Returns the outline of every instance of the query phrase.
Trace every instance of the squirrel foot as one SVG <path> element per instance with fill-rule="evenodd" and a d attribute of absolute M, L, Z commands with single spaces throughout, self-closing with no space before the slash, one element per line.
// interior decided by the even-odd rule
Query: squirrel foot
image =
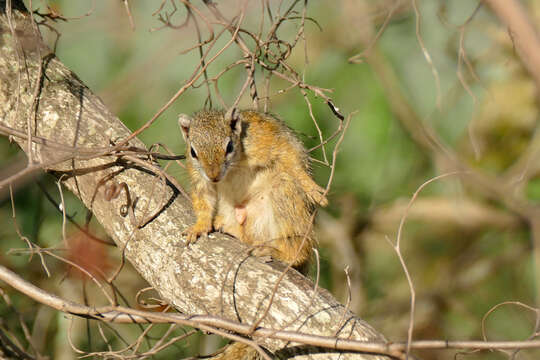
<path fill-rule="evenodd" d="M 213 223 L 213 227 L 214 231 L 223 232 L 224 232 L 224 228 L 225 222 L 222 216 L 220 215 L 216 215 L 214 218 Z"/>
<path fill-rule="evenodd" d="M 256 247 L 251 250 L 250 254 L 256 257 L 260 260 L 265 263 L 269 263 L 274 261 L 276 249 L 271 247 L 265 246 L 259 246 L 261 247 Z"/>
<path fill-rule="evenodd" d="M 197 240 L 200 236 L 204 236 L 206 237 L 212 230 L 212 225 L 210 224 L 197 222 L 182 233 L 182 235 L 186 237 L 186 244 L 189 245 L 197 241 Z"/>

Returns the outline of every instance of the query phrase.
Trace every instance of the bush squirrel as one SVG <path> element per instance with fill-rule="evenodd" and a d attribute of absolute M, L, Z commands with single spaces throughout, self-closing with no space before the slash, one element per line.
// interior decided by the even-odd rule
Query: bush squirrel
<path fill-rule="evenodd" d="M 315 183 L 309 172 L 309 158 L 302 144 L 284 123 L 271 115 L 256 111 L 240 111 L 233 108 L 227 112 L 212 110 L 198 111 L 193 117 L 183 114 L 179 115 L 178 121 L 187 145 L 187 168 L 192 185 L 191 195 L 197 222 L 185 231 L 188 243 L 196 241 L 199 236 L 206 235 L 213 230 L 225 232 L 256 248 L 253 253 L 258 256 L 268 255 L 299 268 L 309 260 L 314 240 L 311 219 L 315 204 L 324 206 L 328 203 L 324 189 Z"/>
<path fill-rule="evenodd" d="M 214 110 L 197 112 L 193 117 L 183 114 L 179 115 L 178 121 L 187 145 L 187 168 L 192 184 L 191 195 L 196 218 L 196 223 L 186 230 L 188 244 L 214 230 L 226 232 L 255 247 L 254 254 L 261 256 L 269 255 L 287 263 L 302 271 L 309 260 L 314 242 L 311 219 L 315 204 L 326 206 L 328 202 L 324 190 L 314 182 L 309 173 L 309 158 L 302 144 L 285 124 L 273 116 L 255 111 L 239 111 L 233 108 L 226 113 Z M 223 360 L 242 359 L 247 360 L 260 359 L 257 351 L 243 343 L 233 343 L 213 360 Z"/>

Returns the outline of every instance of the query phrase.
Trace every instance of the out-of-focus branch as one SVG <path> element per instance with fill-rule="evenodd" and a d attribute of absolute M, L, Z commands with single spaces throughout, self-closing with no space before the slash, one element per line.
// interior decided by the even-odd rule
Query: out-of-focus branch
<path fill-rule="evenodd" d="M 10 338 L 6 335 L 2 329 L 0 329 L 0 358 L 8 360 L 10 359 L 17 360 L 32 360 L 35 358 L 25 352 L 12 342 Z"/>
<path fill-rule="evenodd" d="M 430 125 L 420 119 L 401 90 L 402 87 L 400 81 L 392 68 L 376 46 L 365 58 L 378 77 L 381 85 L 386 94 L 392 110 L 402 125 L 416 143 L 424 150 L 426 154 L 433 158 L 434 162 L 449 171 L 462 171 L 465 175 L 461 176 L 464 181 L 489 198 L 500 201 L 517 214 L 527 220 L 531 215 L 531 210 L 525 199 L 516 196 L 514 192 L 509 190 L 513 186 L 502 179 L 476 170 L 463 161 L 453 150 L 447 147 Z"/>
<path fill-rule="evenodd" d="M 395 72 L 377 46 L 373 46 L 370 50 L 365 53 L 364 58 L 376 74 L 390 104 L 391 109 L 410 136 L 425 152 L 429 156 L 446 171 L 459 171 L 463 173 L 461 177 L 462 181 L 477 190 L 482 195 L 503 204 L 529 224 L 535 247 L 536 264 L 540 264 L 540 208 L 527 200 L 523 194 L 515 191 L 515 179 L 502 176 L 493 175 L 473 167 L 465 161 L 452 149 L 446 146 L 437 133 L 430 125 L 422 120 L 410 104 L 403 91 L 401 82 Z M 484 0 L 489 4 L 497 8 L 496 13 L 502 12 L 500 16 L 508 21 L 511 31 L 519 36 L 519 40 L 513 38 L 517 48 L 524 47 L 531 47 L 525 50 L 520 49 L 520 56 L 536 82 L 540 90 L 540 43 L 537 36 L 524 11 L 515 0 Z M 540 265 L 535 268 L 537 279 L 540 279 Z M 348 59 L 352 62 L 360 62 L 358 56 Z M 369 44 L 371 38 L 365 37 L 362 42 Z M 536 297 L 540 302 L 540 286 Z"/>
<path fill-rule="evenodd" d="M 538 34 L 521 3 L 515 0 L 483 0 L 493 11 L 503 24 L 507 27 L 518 54 L 525 67 L 535 81 L 537 89 L 537 93 L 540 94 L 540 41 Z"/>

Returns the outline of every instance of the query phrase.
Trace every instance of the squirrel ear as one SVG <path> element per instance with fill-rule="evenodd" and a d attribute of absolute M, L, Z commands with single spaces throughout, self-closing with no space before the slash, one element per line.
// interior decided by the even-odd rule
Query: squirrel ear
<path fill-rule="evenodd" d="M 180 114 L 178 118 L 178 123 L 182 131 L 182 132 L 184 139 L 187 139 L 188 137 L 189 128 L 192 121 L 192 119 L 189 115 L 185 114 Z"/>
<path fill-rule="evenodd" d="M 231 129 L 235 134 L 239 134 L 241 131 L 241 115 L 237 108 L 233 107 L 226 112 L 226 113 L 224 117 L 227 122 L 229 122 Z"/>

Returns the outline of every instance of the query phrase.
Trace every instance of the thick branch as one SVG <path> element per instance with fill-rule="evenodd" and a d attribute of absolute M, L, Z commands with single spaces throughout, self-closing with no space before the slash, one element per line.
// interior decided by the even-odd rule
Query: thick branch
<path fill-rule="evenodd" d="M 120 120 L 111 114 L 99 99 L 45 47 L 32 27 L 30 18 L 14 10 L 11 22 L 14 28 L 12 32 L 2 6 L 0 16 L 0 124 L 25 134 L 53 140 L 66 146 L 64 150 L 60 147 L 50 148 L 44 141 L 29 142 L 15 134 L 14 138 L 33 161 L 62 176 L 63 183 L 88 207 L 121 249 L 125 249 L 125 256 L 162 297 L 184 314 L 210 315 L 250 325 L 262 315 L 275 284 L 284 268 L 280 263 L 265 264 L 249 256 L 245 245 L 224 236 L 213 235 L 187 248 L 180 234 L 193 219 L 188 201 L 176 193 L 161 177 L 134 166 L 129 166 L 110 155 L 89 159 L 70 154 L 66 149 L 70 147 L 103 148 L 128 137 L 130 133 Z M 290 269 L 279 286 L 270 310 L 261 323 L 261 327 L 327 336 L 337 335 L 344 339 L 348 339 L 380 342 L 385 340 L 367 324 L 349 312 L 325 290 L 314 291 L 313 283 Z M 254 339 L 273 352 L 287 346 L 293 349 L 298 343 L 291 344 L 254 333 Z M 339 356 L 336 352 L 328 354 L 328 358 L 355 359 L 379 357 L 351 353 Z M 122 185 L 123 193 L 115 199 L 106 196 L 104 191 L 112 185 Z M 130 140 L 130 146 L 145 147 L 137 138 Z M 124 210 L 126 202 L 134 207 L 127 217 Z M 38 81 L 42 81 L 36 100 L 33 95 Z M 313 355 L 303 355 L 298 358 L 311 358 Z M 72 160 L 64 161 L 72 155 Z"/>
<path fill-rule="evenodd" d="M 490 7 L 503 24 L 507 27 L 514 44 L 521 59 L 525 67 L 535 81 L 538 94 L 540 91 L 540 40 L 536 31 L 525 10 L 518 0 L 484 0 Z"/>

